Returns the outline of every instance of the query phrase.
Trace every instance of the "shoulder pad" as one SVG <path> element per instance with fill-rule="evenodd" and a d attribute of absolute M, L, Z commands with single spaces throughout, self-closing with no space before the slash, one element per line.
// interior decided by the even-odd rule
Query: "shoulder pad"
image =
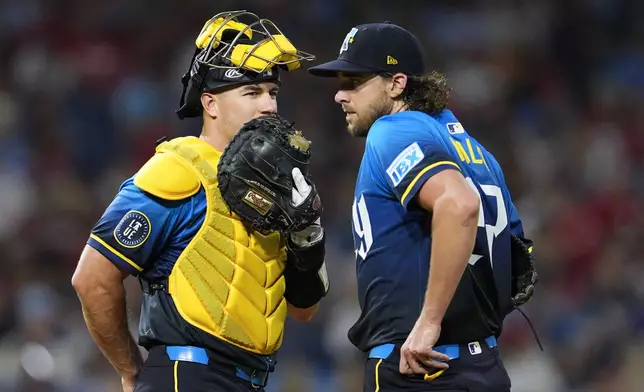
<path fill-rule="evenodd" d="M 189 197 L 197 193 L 201 186 L 200 180 L 195 172 L 184 164 L 181 160 L 172 153 L 168 152 L 158 152 L 147 162 L 143 166 L 134 177 L 134 184 L 141 189 L 153 195 L 166 200 L 181 200 Z"/>

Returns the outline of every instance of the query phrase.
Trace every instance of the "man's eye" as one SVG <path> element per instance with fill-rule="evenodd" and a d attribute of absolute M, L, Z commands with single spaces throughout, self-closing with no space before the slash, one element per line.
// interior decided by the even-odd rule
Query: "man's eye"
<path fill-rule="evenodd" d="M 342 81 L 340 84 L 341 89 L 348 90 L 352 90 L 357 88 L 362 82 L 361 80 L 357 79 L 349 79 Z"/>

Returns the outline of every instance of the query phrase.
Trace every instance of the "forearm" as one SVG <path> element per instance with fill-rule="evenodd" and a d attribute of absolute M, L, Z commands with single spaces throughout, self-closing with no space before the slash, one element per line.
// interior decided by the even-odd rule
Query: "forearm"
<path fill-rule="evenodd" d="M 432 221 L 432 249 L 428 284 L 422 311 L 422 316 L 432 323 L 440 324 L 451 301 L 471 255 L 475 242 L 477 227 L 478 208 L 459 206 L 453 198 L 446 197 L 438 200 L 434 207 Z"/>
<path fill-rule="evenodd" d="M 79 293 L 84 318 L 90 333 L 99 348 L 120 375 L 125 378 L 134 377 L 139 371 L 142 366 L 142 358 L 137 345 L 128 330 L 126 313 L 125 290 L 121 284 L 116 287 L 108 289 L 101 287 L 95 287 Z"/>
<path fill-rule="evenodd" d="M 285 297 L 290 305 L 301 310 L 308 309 L 315 313 L 316 306 L 320 301 L 327 294 L 329 286 L 326 268 L 324 263 L 317 269 L 305 271 L 300 270 L 289 262 L 286 267 L 284 274 L 286 282 L 286 288 Z"/>

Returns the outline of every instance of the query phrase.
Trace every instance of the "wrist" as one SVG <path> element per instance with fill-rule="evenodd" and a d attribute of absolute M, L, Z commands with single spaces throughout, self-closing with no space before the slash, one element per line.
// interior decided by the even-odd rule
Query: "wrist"
<path fill-rule="evenodd" d="M 439 328 L 441 326 L 444 314 L 431 308 L 424 307 L 421 313 L 420 317 L 426 324 L 436 326 Z"/>
<path fill-rule="evenodd" d="M 306 309 L 318 303 L 328 293 L 329 287 L 329 283 L 325 264 L 323 261 L 321 266 L 315 269 L 305 270 L 298 269 L 297 267 L 287 264 L 284 273 L 286 284 L 286 290 L 284 296 L 288 303 L 297 308 L 302 309 Z"/>
<path fill-rule="evenodd" d="M 313 235 L 306 238 L 306 241 L 300 242 L 293 241 L 292 235 L 289 236 L 287 248 L 287 265 L 298 269 L 304 271 L 318 270 L 324 262 L 325 256 L 325 237 L 321 226 L 317 226 L 320 230 Z"/>
<path fill-rule="evenodd" d="M 293 247 L 302 248 L 308 247 L 316 244 L 322 240 L 324 236 L 324 230 L 321 224 L 320 217 L 314 223 L 300 231 L 296 231 L 289 233 L 290 244 L 291 243 Z"/>
<path fill-rule="evenodd" d="M 130 354 L 130 358 L 127 365 L 120 368 L 119 372 L 122 378 L 132 380 L 136 378 L 141 371 L 144 365 L 143 356 L 142 358 L 141 352 L 135 342 L 131 339 L 129 350 Z"/>

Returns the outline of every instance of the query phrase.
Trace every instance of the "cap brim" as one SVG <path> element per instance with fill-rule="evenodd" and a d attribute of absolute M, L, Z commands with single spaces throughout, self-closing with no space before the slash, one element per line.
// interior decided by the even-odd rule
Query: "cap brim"
<path fill-rule="evenodd" d="M 308 72 L 315 76 L 326 77 L 336 77 L 339 73 L 356 74 L 365 74 L 377 72 L 377 71 L 342 59 L 338 59 L 315 66 L 308 69 Z"/>

